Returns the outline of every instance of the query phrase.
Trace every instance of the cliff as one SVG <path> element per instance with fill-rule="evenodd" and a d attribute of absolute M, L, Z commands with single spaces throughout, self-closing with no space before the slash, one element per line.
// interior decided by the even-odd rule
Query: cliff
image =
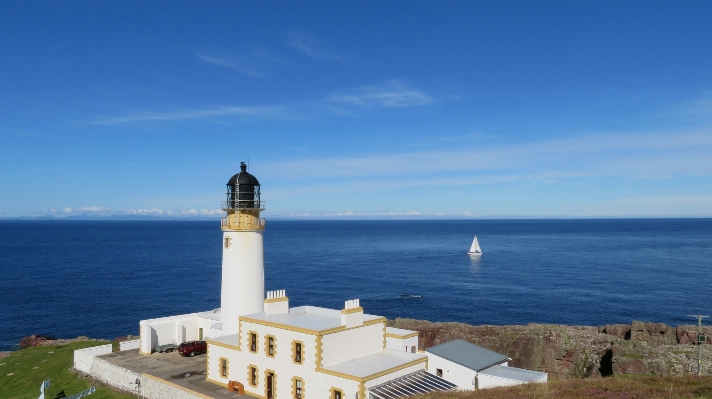
<path fill-rule="evenodd" d="M 419 331 L 419 349 L 423 350 L 429 347 L 455 339 L 462 339 L 508 356 L 512 359 L 512 366 L 548 372 L 551 378 L 592 378 L 622 374 L 650 374 L 667 376 L 684 375 L 696 372 L 697 348 L 692 343 L 696 335 L 696 326 L 683 325 L 676 328 L 659 323 L 647 323 L 635 321 L 628 325 L 617 324 L 600 327 L 531 324 L 527 325 L 494 326 L 490 325 L 474 326 L 461 323 L 433 323 L 426 321 L 410 319 L 388 320 L 389 326 Z M 712 375 L 712 327 L 704 327 L 708 339 L 703 348 L 703 373 Z"/>

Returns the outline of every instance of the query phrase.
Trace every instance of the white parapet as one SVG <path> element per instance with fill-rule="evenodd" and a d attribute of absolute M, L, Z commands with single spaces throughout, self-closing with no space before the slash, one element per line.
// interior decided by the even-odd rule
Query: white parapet
<path fill-rule="evenodd" d="M 75 369 L 86 373 L 90 372 L 93 364 L 94 358 L 101 355 L 108 354 L 112 352 L 112 344 L 107 344 L 103 345 L 80 349 L 74 351 L 74 367 Z"/>
<path fill-rule="evenodd" d="M 124 341 L 119 343 L 119 350 L 122 351 L 134 349 L 139 349 L 140 347 L 141 340 L 140 339 L 136 339 L 134 340 Z"/>

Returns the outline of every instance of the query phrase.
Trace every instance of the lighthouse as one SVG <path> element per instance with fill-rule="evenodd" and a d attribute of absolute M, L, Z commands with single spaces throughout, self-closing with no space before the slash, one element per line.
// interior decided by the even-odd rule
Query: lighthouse
<path fill-rule="evenodd" d="M 230 178 L 227 184 L 227 198 L 220 206 L 227 214 L 221 221 L 223 236 L 222 278 L 221 287 L 221 313 L 220 317 L 223 335 L 238 333 L 238 320 L 240 316 L 262 312 L 264 304 L 264 273 L 263 232 L 265 228 L 265 220 L 259 216 L 264 209 L 260 196 L 260 185 L 258 180 L 248 172 L 246 164 L 241 162 L 241 171 Z"/>

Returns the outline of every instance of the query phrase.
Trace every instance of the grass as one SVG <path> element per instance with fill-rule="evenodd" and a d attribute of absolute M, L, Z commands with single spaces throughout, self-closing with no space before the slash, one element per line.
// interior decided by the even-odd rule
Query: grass
<path fill-rule="evenodd" d="M 36 399 L 40 394 L 40 386 L 43 380 L 51 380 L 51 385 L 45 394 L 45 398 L 50 399 L 57 398 L 62 391 L 67 396 L 73 395 L 96 384 L 96 392 L 87 397 L 94 399 L 130 399 L 134 396 L 119 392 L 89 380 L 79 378 L 76 372 L 69 370 L 73 363 L 73 350 L 105 344 L 109 341 L 83 341 L 57 346 L 43 346 L 30 348 L 13 352 L 7 357 L 0 359 L 0 399 Z"/>
<path fill-rule="evenodd" d="M 425 399 L 580 399 L 712 399 L 712 376 L 697 377 L 693 376 L 671 377 L 639 376 L 623 376 L 585 380 L 579 379 L 553 380 L 546 384 L 530 384 L 501 388 L 496 388 L 474 391 L 442 393 L 418 396 L 412 398 Z"/>

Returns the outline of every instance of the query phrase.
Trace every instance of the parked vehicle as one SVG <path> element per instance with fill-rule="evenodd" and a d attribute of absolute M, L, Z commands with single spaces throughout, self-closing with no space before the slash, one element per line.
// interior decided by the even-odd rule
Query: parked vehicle
<path fill-rule="evenodd" d="M 173 344 L 168 344 L 164 345 L 156 345 L 155 350 L 156 352 L 163 353 L 169 353 L 174 351 L 177 347 L 177 345 Z"/>
<path fill-rule="evenodd" d="M 182 343 L 178 346 L 178 351 L 181 355 L 186 356 L 194 356 L 198 354 L 207 353 L 207 345 L 206 341 L 198 340 L 196 341 L 190 341 Z"/>

